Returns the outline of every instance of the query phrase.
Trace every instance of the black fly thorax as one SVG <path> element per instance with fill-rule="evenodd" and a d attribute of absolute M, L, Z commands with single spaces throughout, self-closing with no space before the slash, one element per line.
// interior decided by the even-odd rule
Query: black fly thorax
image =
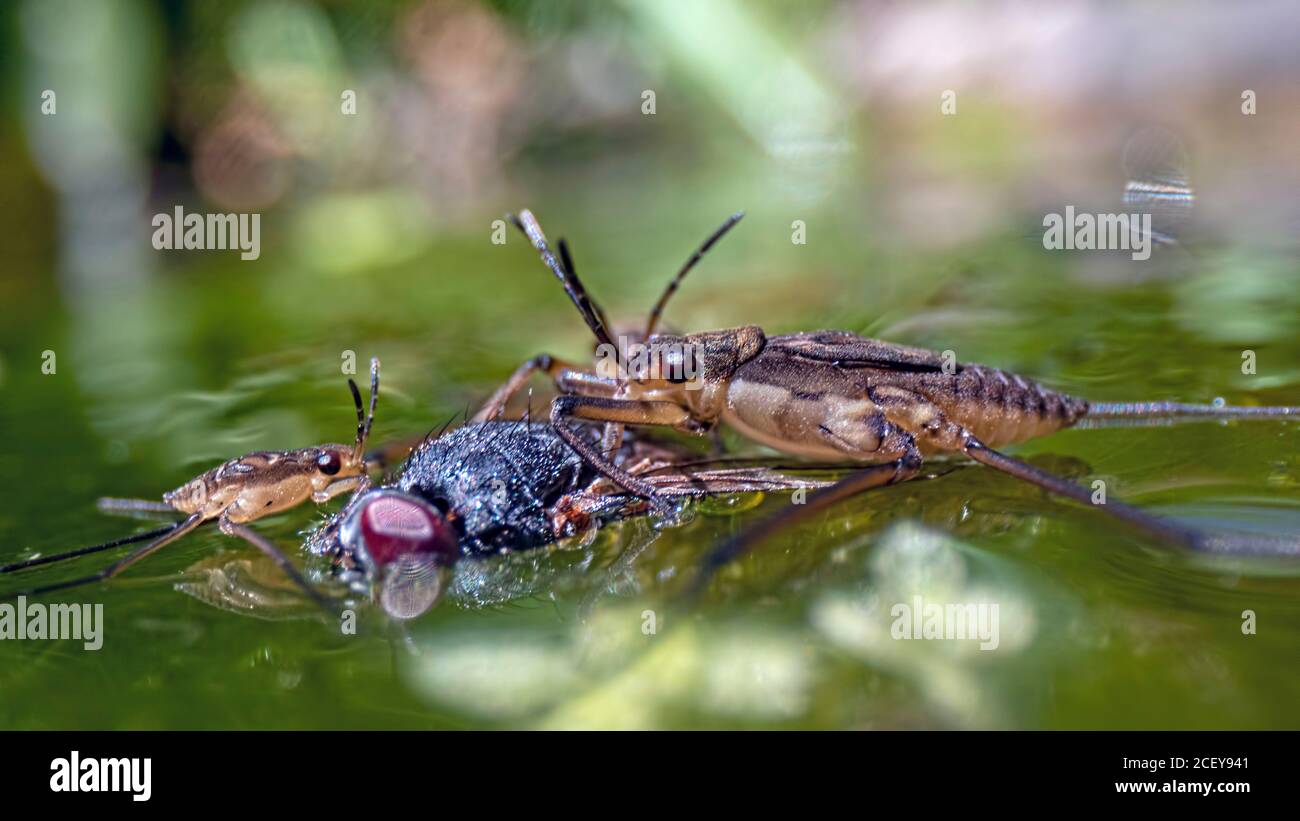
<path fill-rule="evenodd" d="M 586 487 L 596 475 L 547 423 L 500 421 L 469 425 L 419 445 L 410 456 L 396 485 L 399 490 L 421 497 L 444 512 L 460 532 L 465 555 L 480 555 L 541 546 L 556 541 L 550 511 L 562 497 Z"/>

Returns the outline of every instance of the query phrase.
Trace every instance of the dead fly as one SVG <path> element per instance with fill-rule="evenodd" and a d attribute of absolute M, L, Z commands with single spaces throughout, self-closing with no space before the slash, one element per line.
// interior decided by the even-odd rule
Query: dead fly
<path fill-rule="evenodd" d="M 1015 374 L 980 365 L 947 362 L 940 354 L 833 330 L 768 337 L 758 326 L 680 335 L 654 332 L 665 303 L 702 254 L 741 218 L 736 214 L 709 238 L 673 279 L 653 311 L 641 337 L 615 342 L 602 312 L 579 281 L 566 250 L 558 261 L 533 215 L 525 209 L 515 221 L 556 276 L 604 351 L 595 369 L 579 368 L 544 355 L 525 363 L 494 398 L 488 410 L 501 405 L 538 369 L 547 372 L 561 393 L 551 404 L 551 420 L 560 436 L 592 466 L 618 486 L 650 502 L 663 515 L 672 516 L 670 500 L 661 489 L 610 460 L 623 425 L 659 426 L 699 435 L 724 422 L 748 438 L 786 454 L 860 466 L 836 484 L 760 524 L 714 552 L 706 561 L 700 578 L 770 534 L 857 493 L 915 478 L 926 456 L 959 454 L 1082 504 L 1091 504 L 1090 491 L 995 449 L 1048 434 L 1088 419 L 1127 420 L 1161 418 L 1280 418 L 1300 415 L 1296 407 L 1240 407 L 1167 403 L 1092 403 L 1053 391 Z M 1300 555 L 1300 541 L 1204 533 L 1112 500 L 1099 508 L 1164 542 L 1198 550 Z M 600 448 L 573 428 L 574 421 L 605 422 L 610 433 Z"/>
<path fill-rule="evenodd" d="M 367 413 L 355 381 L 347 380 L 357 412 L 356 436 L 352 445 L 328 444 L 295 450 L 254 452 L 225 462 L 162 496 L 163 501 L 102 499 L 101 509 L 135 512 L 187 514 L 184 520 L 159 529 L 68 552 L 0 566 L 1 574 L 56 562 L 131 543 L 153 540 L 93 575 L 22 590 L 10 596 L 40 594 L 111 579 L 143 559 L 206 523 L 215 521 L 223 533 L 244 539 L 273 560 L 287 576 L 319 603 L 326 601 L 300 574 L 288 558 L 271 543 L 248 527 L 246 523 L 295 507 L 310 499 L 320 505 L 338 495 L 368 486 L 365 445 L 373 423 L 378 391 L 379 361 L 372 358 L 369 408 Z"/>
<path fill-rule="evenodd" d="M 548 424 L 526 420 L 474 422 L 444 435 L 428 438 L 413 450 L 392 484 L 360 492 L 308 541 L 310 551 L 331 556 L 334 574 L 357 592 L 378 601 L 388 614 L 401 620 L 416 617 L 433 606 L 446 589 L 454 567 L 464 562 L 542 547 L 571 537 L 590 538 L 601 524 L 647 512 L 649 504 L 606 480 Z M 707 460 L 691 461 L 685 451 L 638 440 L 625 442 L 610 460 L 667 499 L 766 490 L 824 487 L 828 482 L 786 475 L 760 463 L 720 466 Z M 574 433 L 593 443 L 601 431 L 587 427 Z"/>

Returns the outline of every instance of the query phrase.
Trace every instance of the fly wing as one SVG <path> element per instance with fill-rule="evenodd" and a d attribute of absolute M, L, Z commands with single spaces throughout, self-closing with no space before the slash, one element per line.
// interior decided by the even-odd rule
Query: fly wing
<path fill-rule="evenodd" d="M 446 583 L 446 576 L 435 554 L 405 554 L 385 567 L 379 593 L 380 604 L 391 617 L 403 620 L 414 618 L 428 611 L 440 598 Z"/>
<path fill-rule="evenodd" d="M 846 466 L 809 464 L 783 465 L 772 459 L 721 458 L 686 462 L 654 462 L 648 460 L 632 468 L 632 473 L 650 483 L 659 492 L 671 497 L 698 497 L 723 494 L 823 488 L 832 484 Z M 622 518 L 646 512 L 647 504 L 644 500 L 627 493 L 602 476 L 580 492 L 569 495 L 570 511 L 594 518 Z"/>
<path fill-rule="evenodd" d="M 844 465 L 821 465 L 810 463 L 792 464 L 769 458 L 719 457 L 717 458 L 678 459 L 661 461 L 647 460 L 633 467 L 631 472 L 667 495 L 700 495 L 818 488 L 832 484 L 837 473 L 842 471 Z M 620 492 L 611 485 L 610 492 Z"/>
<path fill-rule="evenodd" d="M 829 363 L 844 369 L 870 368 L 906 372 L 942 372 L 944 363 L 941 355 L 935 352 L 862 337 L 848 332 L 836 331 L 817 331 L 768 338 L 767 346 L 769 350 L 775 349 L 794 357 L 817 362 Z"/>
<path fill-rule="evenodd" d="M 808 468 L 792 468 L 784 472 L 768 466 L 754 465 L 748 466 L 714 468 L 710 469 L 670 468 L 669 472 L 646 475 L 642 477 L 659 491 L 671 496 L 689 495 L 693 496 L 730 493 L 793 490 L 801 488 L 812 489 L 828 486 L 834 482 L 829 478 L 817 478 L 815 465 Z"/>

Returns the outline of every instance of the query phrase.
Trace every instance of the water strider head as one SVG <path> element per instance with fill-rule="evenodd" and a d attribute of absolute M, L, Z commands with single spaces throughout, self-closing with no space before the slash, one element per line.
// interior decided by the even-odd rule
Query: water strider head
<path fill-rule="evenodd" d="M 373 424 L 378 392 L 379 372 L 379 358 L 372 358 L 370 394 L 368 410 L 363 408 L 361 394 L 354 380 L 348 379 L 348 385 L 353 398 L 357 416 L 357 427 L 354 441 L 351 445 L 329 444 L 306 449 L 301 452 L 309 459 L 314 457 L 315 471 L 311 475 L 313 493 L 326 491 L 333 484 L 344 479 L 365 475 L 367 471 L 365 448 Z"/>
<path fill-rule="evenodd" d="M 364 408 L 359 390 L 353 380 L 348 380 L 356 409 L 358 422 L 355 440 L 350 444 L 325 444 L 295 450 L 254 452 L 226 462 L 163 496 L 163 500 L 179 511 L 189 514 L 199 513 L 206 519 L 225 514 L 232 522 L 247 522 L 292 508 L 308 500 L 323 503 L 338 494 L 354 488 L 366 473 L 365 444 L 373 423 L 378 391 L 379 361 L 372 358 L 369 409 Z"/>
<path fill-rule="evenodd" d="M 693 382 L 698 389 L 702 380 L 716 381 L 728 378 L 737 366 L 759 352 L 764 342 L 762 331 L 756 327 L 748 326 L 731 330 L 683 336 L 656 333 L 667 304 L 684 279 L 710 249 L 744 217 L 743 211 L 733 214 L 698 247 L 669 282 L 652 308 L 643 329 L 612 329 L 601 307 L 590 296 L 578 277 L 566 245 L 561 239 L 559 259 L 552 253 L 539 223 L 528 209 L 511 218 L 539 252 L 544 263 L 561 283 L 596 339 L 597 373 L 608 378 L 643 382 L 645 387 L 666 387 L 665 383 L 676 385 Z M 656 357 L 656 348 L 664 352 Z"/>
<path fill-rule="evenodd" d="M 603 376 L 626 380 L 648 390 L 660 390 L 681 387 L 697 390 L 706 385 L 723 382 L 731 377 L 739 366 L 762 351 L 767 339 L 758 326 L 743 326 L 738 328 L 682 335 L 668 334 L 654 334 L 642 345 L 631 346 L 621 357 L 623 373 L 611 372 L 618 363 L 611 357 L 598 357 L 597 372 Z"/>

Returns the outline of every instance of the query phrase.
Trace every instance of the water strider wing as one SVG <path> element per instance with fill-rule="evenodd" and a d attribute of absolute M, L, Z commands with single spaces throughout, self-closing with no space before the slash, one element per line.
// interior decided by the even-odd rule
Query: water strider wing
<path fill-rule="evenodd" d="M 942 356 L 937 352 L 861 337 L 847 331 L 819 331 L 768 337 L 766 352 L 778 351 L 794 358 L 830 364 L 846 369 L 869 368 L 907 372 L 942 372 L 944 364 Z"/>

